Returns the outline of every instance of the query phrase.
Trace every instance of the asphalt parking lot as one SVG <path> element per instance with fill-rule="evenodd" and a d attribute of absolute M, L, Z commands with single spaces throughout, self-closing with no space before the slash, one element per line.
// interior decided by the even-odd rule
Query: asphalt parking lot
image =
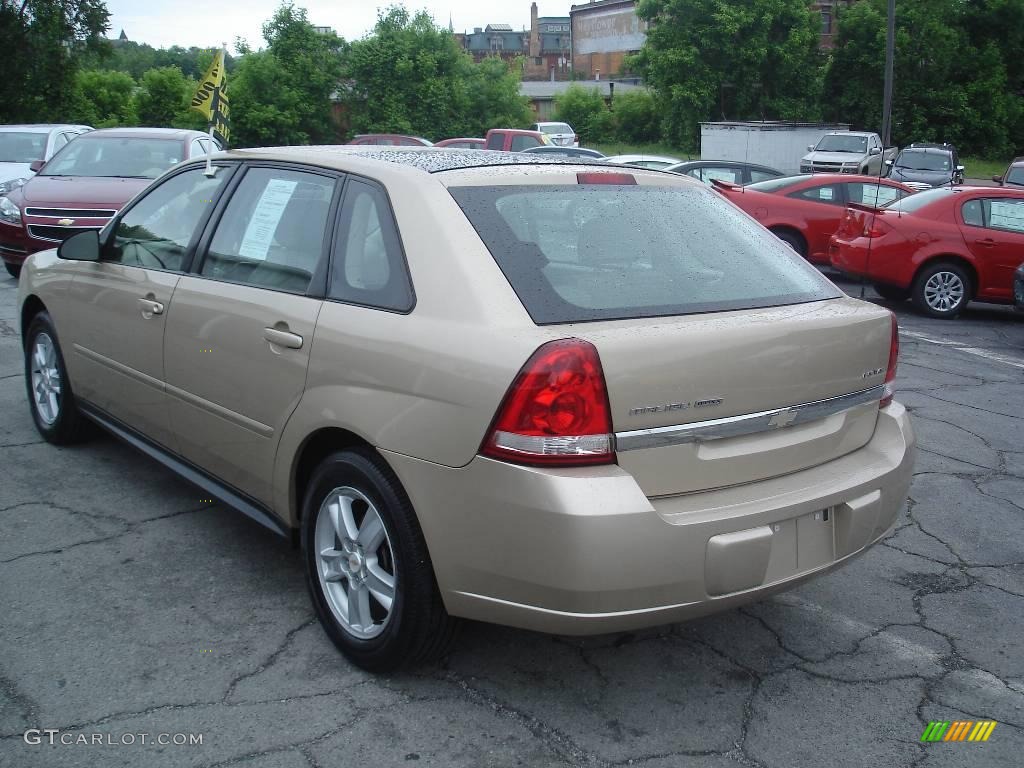
<path fill-rule="evenodd" d="M 894 535 L 845 568 L 764 602 L 713 617 L 648 632 L 578 640 L 475 624 L 466 625 L 453 654 L 443 664 L 379 679 L 355 669 L 334 650 L 313 617 L 296 551 L 241 515 L 204 501 L 200 492 L 110 437 L 63 450 L 43 443 L 32 426 L 25 395 L 15 302 L 16 282 L 3 276 L 0 288 L 0 766 L 23 768 L 66 766 L 244 766 L 276 768 L 311 766 L 611 766 L 723 768 L 739 765 L 785 768 L 832 766 L 1021 766 L 1024 752 L 1024 316 L 1004 307 L 973 305 L 958 322 L 928 320 L 899 305 L 902 349 L 897 397 L 911 408 L 921 447 L 911 496 Z M 202 734 L 202 745 L 104 744 L 26 744 L 26 729 L 52 729 L 122 741 L 125 734 Z M 928 720 L 997 720 L 987 743 L 919 743 Z"/>

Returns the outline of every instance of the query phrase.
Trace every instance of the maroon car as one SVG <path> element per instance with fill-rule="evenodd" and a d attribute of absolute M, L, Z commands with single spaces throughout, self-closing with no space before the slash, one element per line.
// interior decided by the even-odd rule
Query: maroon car
<path fill-rule="evenodd" d="M 152 180 L 180 161 L 220 150 L 216 142 L 211 145 L 209 135 L 196 131 L 155 128 L 119 128 L 93 131 L 76 138 L 40 167 L 32 166 L 38 173 L 21 187 L 0 198 L 0 252 L 8 272 L 17 278 L 28 254 L 54 247 L 68 237 L 84 229 L 99 229 Z"/>

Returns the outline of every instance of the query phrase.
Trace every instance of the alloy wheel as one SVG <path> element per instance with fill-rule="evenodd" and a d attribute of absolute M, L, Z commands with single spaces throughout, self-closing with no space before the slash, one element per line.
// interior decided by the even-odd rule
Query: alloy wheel
<path fill-rule="evenodd" d="M 35 407 L 40 419 L 48 426 L 54 425 L 60 415 L 62 387 L 60 372 L 57 363 L 56 346 L 47 332 L 39 332 L 34 339 L 31 357 L 31 380 Z"/>
<path fill-rule="evenodd" d="M 331 612 L 346 631 L 359 639 L 370 639 L 379 635 L 386 627 L 392 615 L 396 593 L 397 575 L 392 545 L 386 528 L 374 504 L 359 490 L 347 486 L 336 488 L 327 494 L 318 513 L 314 543 L 319 581 Z"/>
<path fill-rule="evenodd" d="M 937 312 L 947 313 L 957 309 L 964 299 L 965 287 L 963 282 L 958 274 L 948 271 L 938 271 L 929 278 L 925 284 L 923 293 L 925 301 L 929 308 Z"/>

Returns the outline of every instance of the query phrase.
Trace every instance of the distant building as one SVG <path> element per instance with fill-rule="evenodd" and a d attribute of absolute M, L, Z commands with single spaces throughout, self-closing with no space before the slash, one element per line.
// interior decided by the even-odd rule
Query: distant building
<path fill-rule="evenodd" d="M 574 84 L 569 81 L 525 81 L 520 84 L 520 94 L 528 98 L 537 122 L 552 120 L 555 110 L 554 99 Z M 646 90 L 643 86 L 631 83 L 602 80 L 577 83 L 575 84 L 587 88 L 597 90 L 602 96 L 607 104 L 614 110 L 614 99 L 625 93 Z"/>
<path fill-rule="evenodd" d="M 329 26 L 314 26 L 313 28 L 315 32 L 324 35 L 331 35 L 335 34 L 335 30 Z"/>
<path fill-rule="evenodd" d="M 834 37 L 837 27 L 837 22 L 842 10 L 852 5 L 857 0 L 815 0 L 811 4 L 811 8 L 821 14 L 820 48 L 827 50 L 834 46 Z"/>
<path fill-rule="evenodd" d="M 639 52 L 645 42 L 648 25 L 636 15 L 636 0 L 597 0 L 583 5 L 573 5 L 570 9 L 572 50 L 571 55 L 573 72 L 585 79 L 596 79 L 628 74 L 625 57 Z"/>
<path fill-rule="evenodd" d="M 115 48 L 123 45 L 130 42 L 128 37 L 122 28 L 119 35 L 117 38 L 113 39 L 108 38 L 107 41 Z"/>
<path fill-rule="evenodd" d="M 472 33 L 453 33 L 457 42 L 478 62 L 488 57 L 496 56 L 509 61 L 522 57 L 522 77 L 527 80 L 548 79 L 568 79 L 570 75 L 571 55 L 570 17 L 539 17 L 536 1 L 531 6 L 531 22 L 529 30 L 516 31 L 508 24 L 490 24 L 483 28 L 475 28 Z"/>

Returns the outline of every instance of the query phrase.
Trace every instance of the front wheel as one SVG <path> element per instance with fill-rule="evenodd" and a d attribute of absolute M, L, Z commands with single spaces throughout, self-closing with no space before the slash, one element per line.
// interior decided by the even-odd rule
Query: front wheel
<path fill-rule="evenodd" d="M 943 319 L 955 318 L 969 301 L 971 289 L 970 278 L 964 269 L 958 265 L 950 263 L 938 263 L 929 265 L 922 269 L 915 279 L 912 290 L 912 298 L 914 303 L 921 311 L 930 316 Z"/>
<path fill-rule="evenodd" d="M 18 279 L 21 273 L 22 265 L 18 264 L 14 264 L 5 261 L 4 264 L 7 271 L 12 278 Z"/>
<path fill-rule="evenodd" d="M 354 449 L 335 453 L 322 462 L 312 476 L 302 510 L 302 548 L 308 584 L 315 609 L 328 636 L 350 661 L 369 671 L 384 672 L 409 664 L 436 659 L 449 649 L 457 624 L 444 610 L 426 544 L 409 499 L 389 467 L 370 449 Z"/>

